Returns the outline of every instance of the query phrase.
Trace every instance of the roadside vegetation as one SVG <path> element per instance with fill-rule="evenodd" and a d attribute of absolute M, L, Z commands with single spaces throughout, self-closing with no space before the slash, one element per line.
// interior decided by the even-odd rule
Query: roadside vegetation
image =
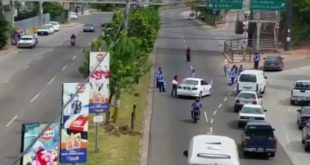
<path fill-rule="evenodd" d="M 4 16 L 0 14 L 0 49 L 1 49 L 5 46 L 7 45 L 8 41 L 8 39 L 10 31 L 10 25 L 9 23 Z"/>
<path fill-rule="evenodd" d="M 92 165 L 99 164 L 110 164 L 127 165 L 136 164 L 138 160 L 138 156 L 139 144 L 141 137 L 142 126 L 147 103 L 147 99 L 149 80 L 149 72 L 152 66 L 151 55 L 160 27 L 160 21 L 159 10 L 155 8 L 150 7 L 146 8 L 136 8 L 131 11 L 128 26 L 128 31 L 122 26 L 124 18 L 124 13 L 120 10 L 115 11 L 111 22 L 105 25 L 102 34 L 93 40 L 90 49 L 84 49 L 84 63 L 79 69 L 80 73 L 87 77 L 89 73 L 89 51 L 107 51 L 107 48 L 111 47 L 117 37 L 114 47 L 110 51 L 111 58 L 110 59 L 110 101 L 116 101 L 111 105 L 117 105 L 116 102 L 121 102 L 120 107 L 116 107 L 110 108 L 111 116 L 107 115 L 105 119 L 109 119 L 106 124 L 101 126 L 99 137 L 100 141 L 99 148 L 101 148 L 100 153 L 95 153 L 92 149 L 94 145 L 94 125 L 90 122 L 89 138 L 90 142 L 89 155 L 90 158 L 88 164 Z M 137 105 L 134 131 L 130 129 L 131 112 L 134 103 Z"/>

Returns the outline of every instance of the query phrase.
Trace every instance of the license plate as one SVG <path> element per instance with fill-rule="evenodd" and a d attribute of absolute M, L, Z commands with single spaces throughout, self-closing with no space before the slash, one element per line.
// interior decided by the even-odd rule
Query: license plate
<path fill-rule="evenodd" d="M 257 152 L 264 152 L 264 148 L 257 148 Z"/>

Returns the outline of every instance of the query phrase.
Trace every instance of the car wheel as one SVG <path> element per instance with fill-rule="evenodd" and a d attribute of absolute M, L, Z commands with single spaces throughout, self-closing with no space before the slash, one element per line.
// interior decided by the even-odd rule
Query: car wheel
<path fill-rule="evenodd" d="M 309 150 L 309 146 L 305 145 L 304 149 L 307 153 Z"/>
<path fill-rule="evenodd" d="M 298 128 L 301 130 L 303 127 L 300 125 L 298 125 Z"/>
<path fill-rule="evenodd" d="M 295 105 L 295 102 L 292 100 L 290 100 L 291 105 Z"/>
<path fill-rule="evenodd" d="M 241 122 L 239 122 L 238 125 L 239 129 L 240 128 L 243 126 Z"/>
<path fill-rule="evenodd" d="M 305 144 L 305 140 L 303 138 L 301 142 L 303 143 L 301 144 Z"/>
<path fill-rule="evenodd" d="M 270 153 L 269 156 L 271 157 L 275 157 L 275 153 Z"/>

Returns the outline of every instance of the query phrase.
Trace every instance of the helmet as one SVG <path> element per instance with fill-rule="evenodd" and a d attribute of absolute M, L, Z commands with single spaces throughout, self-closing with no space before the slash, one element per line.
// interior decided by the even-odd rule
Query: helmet
<path fill-rule="evenodd" d="M 198 102 L 201 100 L 198 98 L 196 98 L 195 101 Z"/>

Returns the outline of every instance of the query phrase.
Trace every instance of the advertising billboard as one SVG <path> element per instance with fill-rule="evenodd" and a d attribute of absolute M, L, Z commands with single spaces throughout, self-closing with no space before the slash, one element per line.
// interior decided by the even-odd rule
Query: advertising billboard
<path fill-rule="evenodd" d="M 90 52 L 90 74 L 89 78 L 90 88 L 90 101 L 89 112 L 92 113 L 103 113 L 108 112 L 109 108 L 109 86 L 110 64 L 110 54 L 106 52 Z"/>
<path fill-rule="evenodd" d="M 54 123 L 49 126 L 49 127 L 45 129 L 43 134 L 34 144 L 27 153 L 23 156 L 22 161 L 22 165 L 57 165 L 59 154 L 58 155 L 60 137 L 59 134 L 59 123 Z M 30 123 L 28 124 L 23 124 L 23 132 L 22 136 L 23 151 L 25 151 L 33 142 L 40 134 L 47 125 L 48 124 L 34 123 Z"/>
<path fill-rule="evenodd" d="M 87 160 L 88 129 L 89 99 L 89 85 L 82 83 L 63 83 L 63 105 L 69 103 L 65 108 L 62 115 L 61 127 L 61 135 L 60 158 L 60 163 L 85 163 Z"/>

